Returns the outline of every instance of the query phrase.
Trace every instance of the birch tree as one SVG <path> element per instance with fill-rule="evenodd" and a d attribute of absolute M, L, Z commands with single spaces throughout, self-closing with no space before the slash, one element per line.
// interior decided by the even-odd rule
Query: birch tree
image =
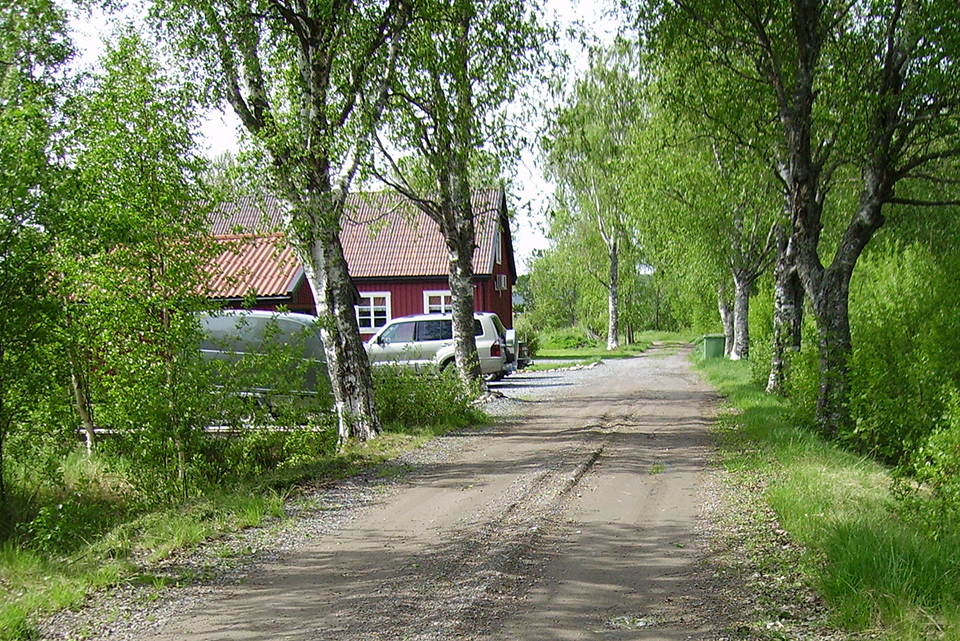
<path fill-rule="evenodd" d="M 181 85 L 163 71 L 155 53 L 140 33 L 128 28 L 119 31 L 106 47 L 97 71 L 90 75 L 70 104 L 67 149 L 71 164 L 72 188 L 63 199 L 69 222 L 59 233 L 56 255 L 64 317 L 62 341 L 69 365 L 76 408 L 87 436 L 88 450 L 93 450 L 95 418 L 137 444 L 141 456 L 151 461 L 173 461 L 162 477 L 184 496 L 189 489 L 188 468 L 208 415 L 198 410 L 213 395 L 192 380 L 199 361 L 197 328 L 190 312 L 206 308 L 204 269 L 219 251 L 209 233 L 207 209 L 199 178 L 205 168 L 192 139 L 197 126 L 195 93 L 189 84 Z"/>
<path fill-rule="evenodd" d="M 286 204 L 285 221 L 289 241 L 302 265 L 315 299 L 333 388 L 341 443 L 351 437 L 366 440 L 380 432 L 369 365 L 357 327 L 355 312 L 356 291 L 349 276 L 339 235 L 345 202 L 359 163 L 369 151 L 372 131 L 380 118 L 412 5 L 408 0 L 155 0 L 152 13 L 158 27 L 175 40 L 180 55 L 206 80 L 210 98 L 231 105 L 252 141 L 268 154 L 276 190 Z"/>
<path fill-rule="evenodd" d="M 378 171 L 379 177 L 408 198 L 438 226 L 447 246 L 456 362 L 463 383 L 473 389 L 482 383 L 474 332 L 473 261 L 476 244 L 476 219 L 484 213 L 473 210 L 471 194 L 479 168 L 494 154 L 515 147 L 507 107 L 542 62 L 541 48 L 549 36 L 536 22 L 537 4 L 512 0 L 432 0 L 418 3 L 418 13 L 408 34 L 408 46 L 391 90 L 389 135 L 395 145 L 412 152 L 414 162 L 401 163 L 383 140 L 379 150 L 390 171 Z M 412 166 L 426 169 L 424 176 L 404 169 Z"/>
<path fill-rule="evenodd" d="M 849 311 L 850 280 L 860 256 L 885 221 L 884 210 L 899 204 L 919 208 L 943 203 L 898 199 L 897 186 L 942 175 L 960 154 L 958 63 L 960 32 L 943 26 L 959 24 L 960 6 L 948 0 L 920 3 L 903 0 L 884 0 L 835 4 L 815 0 L 765 1 L 745 4 L 723 0 L 677 0 L 647 5 L 649 34 L 663 56 L 681 55 L 689 64 L 686 72 L 735 78 L 740 91 L 763 95 L 777 129 L 775 160 L 785 192 L 797 272 L 817 321 L 820 370 L 817 419 L 823 434 L 834 438 L 849 428 L 849 359 L 852 351 Z M 852 205 L 847 205 L 837 177 L 842 169 L 858 184 Z M 834 223 L 842 207 L 847 209 L 846 223 Z"/>
<path fill-rule="evenodd" d="M 619 263 L 622 246 L 628 239 L 627 229 L 626 168 L 634 128 L 642 126 L 644 116 L 643 83 L 638 70 L 640 65 L 636 49 L 625 41 L 619 41 L 608 50 L 595 49 L 590 52 L 589 68 L 584 77 L 576 81 L 566 104 L 559 109 L 544 144 L 548 176 L 556 180 L 568 208 L 588 220 L 606 247 L 606 275 L 604 282 L 607 292 L 608 323 L 607 328 L 607 350 L 617 349 L 619 342 Z"/>

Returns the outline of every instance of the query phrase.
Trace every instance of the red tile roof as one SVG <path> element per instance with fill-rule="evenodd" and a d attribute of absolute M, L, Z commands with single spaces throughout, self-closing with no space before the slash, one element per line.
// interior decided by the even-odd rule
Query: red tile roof
<path fill-rule="evenodd" d="M 281 232 L 282 226 L 282 203 L 276 198 L 269 195 L 243 196 L 234 201 L 221 203 L 210 215 L 210 219 L 213 236 L 223 236 L 243 234 L 256 234 L 261 235 Z"/>
<path fill-rule="evenodd" d="M 357 278 L 445 277 L 448 272 L 447 250 L 438 226 L 407 199 L 393 192 L 355 193 L 348 198 L 341 239 L 351 276 Z M 213 234 L 230 243 L 212 266 L 211 296 L 219 298 L 238 298 L 252 292 L 261 297 L 281 297 L 289 295 L 302 276 L 302 271 L 282 233 L 278 232 L 282 225 L 282 202 L 270 196 L 257 196 L 223 204 L 210 216 Z M 494 245 L 504 203 L 502 191 L 490 189 L 474 191 L 472 202 L 476 223 L 477 248 L 474 255 L 474 271 L 477 276 L 492 275 L 494 262 Z"/>

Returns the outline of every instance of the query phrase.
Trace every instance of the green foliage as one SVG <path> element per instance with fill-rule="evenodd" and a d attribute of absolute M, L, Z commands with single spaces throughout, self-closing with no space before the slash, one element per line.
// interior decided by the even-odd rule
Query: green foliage
<path fill-rule="evenodd" d="M 441 426 L 446 428 L 459 427 L 482 420 L 482 411 L 470 403 L 474 399 L 467 393 L 451 368 L 440 371 L 430 371 L 419 374 L 410 369 L 394 364 L 387 364 L 373 369 L 378 410 L 386 430 L 408 432 L 420 429 Z"/>
<path fill-rule="evenodd" d="M 916 524 L 930 536 L 941 541 L 960 540 L 960 393 L 954 388 L 947 397 L 943 425 L 932 433 L 913 452 L 895 486 L 895 495 L 899 500 L 903 517 Z"/>
<path fill-rule="evenodd" d="M 567 328 L 541 334 L 542 350 L 575 349 L 589 347 L 593 348 L 598 347 L 602 344 L 602 340 L 596 335 L 576 328 Z"/>
<path fill-rule="evenodd" d="M 157 501 L 191 491 L 188 469 L 212 409 L 207 375 L 197 348 L 199 336 L 191 311 L 208 305 L 202 294 L 207 276 L 204 268 L 218 248 L 208 238 L 205 199 L 198 179 L 205 165 L 195 153 L 192 132 L 196 119 L 195 92 L 163 73 L 155 54 L 138 33 L 128 28 L 119 33 L 102 58 L 102 68 L 70 104 L 71 128 L 67 142 L 72 160 L 72 192 L 65 194 L 66 219 L 57 248 L 58 291 L 65 314 L 57 335 L 84 427 L 109 426 L 118 436 L 106 447 L 117 456 L 139 457 L 143 462 L 142 483 L 157 490 Z"/>
<path fill-rule="evenodd" d="M 331 417 L 327 417 L 326 425 L 307 425 L 289 428 L 279 426 L 258 428 L 251 426 L 206 439 L 201 445 L 196 463 L 197 473 L 201 475 L 214 487 L 232 482 L 253 480 L 276 472 L 306 464 L 334 454 L 337 447 L 337 429 Z"/>
<path fill-rule="evenodd" d="M 517 334 L 518 340 L 526 344 L 528 352 L 531 357 L 536 356 L 541 346 L 541 338 L 534 324 L 529 315 L 525 314 L 521 314 L 514 317 L 514 328 Z"/>
<path fill-rule="evenodd" d="M 872 253 L 861 259 L 852 294 L 851 312 L 855 344 L 852 362 L 851 410 L 855 423 L 852 433 L 843 435 L 853 446 L 894 464 L 904 461 L 942 425 L 950 390 L 960 387 L 960 320 L 955 312 L 956 276 L 960 263 L 957 259 L 932 255 L 927 247 L 918 244 L 902 247 L 892 247 Z"/>
<path fill-rule="evenodd" d="M 50 381 L 49 363 L 42 358 L 42 344 L 48 337 L 52 311 L 49 295 L 51 228 L 58 220 L 59 209 L 55 193 L 62 176 L 54 160 L 56 108 L 63 95 L 63 68 L 73 51 L 67 35 L 65 10 L 50 0 L 26 0 L 22 2 L 5 2 L 0 8 L 0 178 L 0 534 L 6 529 L 7 438 L 19 429 L 34 400 L 43 395 L 43 389 Z"/>
<path fill-rule="evenodd" d="M 793 403 L 765 395 L 751 379 L 749 364 L 715 359 L 701 363 L 710 380 L 726 396 L 733 410 L 721 413 L 722 449 L 726 467 L 743 478 L 744 489 L 767 486 L 766 497 L 778 516 L 778 525 L 806 550 L 801 570 L 829 604 L 832 621 L 840 628 L 885 639 L 955 638 L 960 632 L 960 562 L 956 554 L 957 537 L 936 540 L 919 524 L 893 517 L 894 504 L 889 491 L 891 480 L 889 471 L 877 463 L 846 452 L 816 436 L 809 421 L 798 420 Z"/>
<path fill-rule="evenodd" d="M 593 260 L 595 254 L 585 255 L 582 247 L 559 242 L 555 247 L 539 252 L 531 261 L 529 287 L 531 298 L 528 302 L 530 323 L 541 332 L 558 328 L 586 324 L 595 328 L 605 327 L 605 291 L 592 272 L 600 262 Z"/>

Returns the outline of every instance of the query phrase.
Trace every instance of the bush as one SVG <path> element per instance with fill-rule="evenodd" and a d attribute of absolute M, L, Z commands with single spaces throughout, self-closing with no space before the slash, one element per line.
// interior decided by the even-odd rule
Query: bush
<path fill-rule="evenodd" d="M 960 268 L 960 261 L 949 262 L 933 257 L 923 246 L 890 249 L 867 256 L 858 267 L 858 277 L 851 295 L 851 313 L 854 347 L 851 365 L 851 411 L 854 421 L 853 432 L 841 435 L 856 448 L 893 464 L 901 464 L 936 431 L 941 427 L 946 410 L 944 389 L 960 387 L 960 364 L 956 357 L 960 350 L 960 318 L 955 312 L 956 268 Z"/>
<path fill-rule="evenodd" d="M 380 366 L 373 369 L 377 408 L 386 429 L 400 431 L 437 426 L 459 427 L 482 419 L 482 412 L 471 404 L 472 396 L 465 392 L 454 368 L 418 374 L 410 369 L 395 364 Z"/>
<path fill-rule="evenodd" d="M 28 508 L 32 512 L 17 527 L 18 533 L 31 548 L 49 553 L 63 554 L 76 550 L 108 530 L 128 516 L 141 502 L 126 479 L 127 475 L 105 456 L 88 455 L 85 450 L 78 449 L 64 459 L 59 471 L 60 478 L 56 487 L 45 487 L 43 494 L 35 494 Z"/>
<path fill-rule="evenodd" d="M 516 318 L 514 326 L 519 340 L 525 343 L 530 356 L 536 356 L 540 347 L 540 338 L 533 323 L 527 315 L 523 315 Z"/>
<path fill-rule="evenodd" d="M 942 540 L 960 536 L 960 392 L 953 388 L 948 394 L 944 426 L 929 436 L 913 455 L 909 464 L 898 478 L 894 488 L 894 492 L 906 518 L 919 524 L 922 529 L 935 539 Z"/>
<path fill-rule="evenodd" d="M 247 427 L 222 437 L 213 437 L 206 440 L 199 459 L 196 463 L 197 473 L 203 475 L 207 482 L 216 485 L 229 481 L 241 481 L 253 479 L 277 470 L 309 463 L 336 452 L 338 436 L 337 429 L 332 418 L 324 423 L 312 424 L 294 427 Z"/>
<path fill-rule="evenodd" d="M 595 335 L 579 328 L 566 328 L 553 331 L 543 336 L 541 348 L 550 350 L 565 349 L 575 349 L 589 347 L 599 347 L 603 342 Z"/>

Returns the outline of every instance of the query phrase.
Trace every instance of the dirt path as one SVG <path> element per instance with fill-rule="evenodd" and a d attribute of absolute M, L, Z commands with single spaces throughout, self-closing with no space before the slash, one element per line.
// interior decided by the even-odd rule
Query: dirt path
<path fill-rule="evenodd" d="M 699 638 L 706 632 L 686 616 L 700 601 L 692 574 L 696 558 L 697 489 L 709 451 L 708 425 L 713 395 L 689 370 L 685 354 L 659 355 L 607 363 L 557 400 L 531 401 L 524 417 L 472 436 L 434 463 L 420 467 L 335 531 L 310 540 L 294 553 L 264 564 L 239 584 L 214 591 L 193 607 L 169 617 L 142 638 L 219 639 L 668 639 Z M 503 386 L 519 397 L 538 376 L 563 384 L 562 374 L 544 373 L 509 379 Z"/>

